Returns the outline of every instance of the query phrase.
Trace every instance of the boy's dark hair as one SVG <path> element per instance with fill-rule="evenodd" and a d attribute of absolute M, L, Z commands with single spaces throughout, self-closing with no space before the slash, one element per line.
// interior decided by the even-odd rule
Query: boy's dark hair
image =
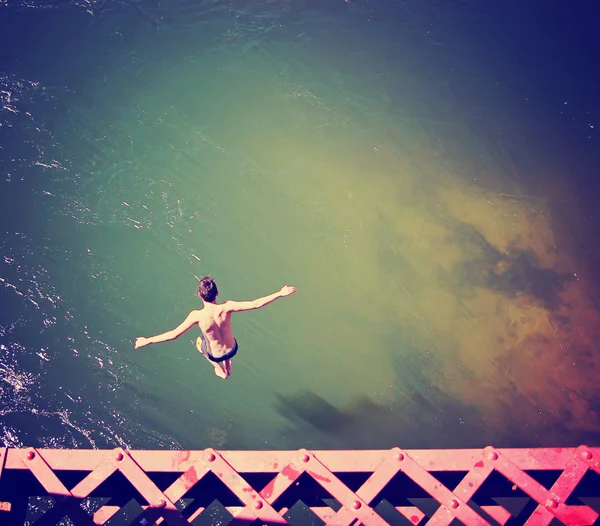
<path fill-rule="evenodd" d="M 203 277 L 199 283 L 198 294 L 204 301 L 211 302 L 215 301 L 218 293 L 217 285 L 211 277 Z"/>

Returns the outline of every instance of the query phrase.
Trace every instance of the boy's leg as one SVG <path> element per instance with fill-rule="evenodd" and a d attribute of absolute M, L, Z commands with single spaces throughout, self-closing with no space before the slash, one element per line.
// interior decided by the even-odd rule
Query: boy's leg
<path fill-rule="evenodd" d="M 216 376 L 217 376 L 222 379 L 227 379 L 229 375 L 228 374 L 226 370 L 224 369 L 220 363 L 215 363 L 213 362 L 214 367 Z"/>
<path fill-rule="evenodd" d="M 211 360 L 209 358 L 204 347 L 204 341 L 202 337 L 198 337 L 196 341 L 196 346 L 198 350 L 209 362 L 214 367 L 215 375 L 223 379 L 227 379 L 228 375 L 226 367 L 222 367 L 221 363 L 214 362 Z"/>

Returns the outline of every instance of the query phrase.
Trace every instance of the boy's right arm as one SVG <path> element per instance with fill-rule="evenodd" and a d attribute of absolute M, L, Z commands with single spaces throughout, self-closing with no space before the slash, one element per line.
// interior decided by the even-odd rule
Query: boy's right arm
<path fill-rule="evenodd" d="M 226 309 L 230 312 L 238 312 L 259 309 L 271 303 L 279 298 L 291 295 L 296 291 L 295 287 L 288 286 L 286 285 L 279 291 L 268 296 L 262 297 L 252 301 L 227 301 L 225 304 Z"/>
<path fill-rule="evenodd" d="M 191 311 L 183 322 L 174 329 L 158 335 L 149 338 L 141 337 L 136 338 L 135 347 L 137 349 L 151 344 L 169 341 L 177 338 L 182 334 L 191 328 L 194 324 L 198 323 L 199 311 Z"/>

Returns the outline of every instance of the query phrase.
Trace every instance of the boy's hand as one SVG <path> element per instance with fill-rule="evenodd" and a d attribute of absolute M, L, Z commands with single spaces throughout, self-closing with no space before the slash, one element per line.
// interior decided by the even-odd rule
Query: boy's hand
<path fill-rule="evenodd" d="M 135 349 L 137 349 L 145 346 L 149 344 L 150 343 L 148 338 L 142 337 L 137 337 L 135 343 Z"/>
<path fill-rule="evenodd" d="M 281 288 L 280 293 L 282 298 L 283 297 L 288 296 L 292 294 L 296 291 L 296 288 L 291 286 L 285 285 L 285 286 Z"/>

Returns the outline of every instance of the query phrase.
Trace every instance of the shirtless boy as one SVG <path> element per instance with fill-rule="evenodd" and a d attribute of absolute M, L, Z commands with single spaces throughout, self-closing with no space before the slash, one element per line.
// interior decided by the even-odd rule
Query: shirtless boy
<path fill-rule="evenodd" d="M 206 277 L 200 280 L 198 294 L 203 301 L 204 309 L 191 311 L 186 319 L 175 329 L 149 338 L 141 337 L 136 338 L 135 347 L 137 349 L 150 344 L 159 343 L 176 339 L 193 326 L 197 324 L 204 336 L 199 337 L 196 342 L 197 349 L 213 364 L 216 374 L 219 378 L 226 379 L 231 375 L 231 360 L 236 354 L 238 350 L 238 344 L 232 333 L 231 322 L 231 313 L 259 309 L 282 297 L 288 296 L 294 293 L 297 289 L 286 285 L 279 291 L 268 296 L 262 297 L 252 301 L 226 301 L 222 304 L 217 303 L 218 290 L 216 284 L 212 278 Z"/>

